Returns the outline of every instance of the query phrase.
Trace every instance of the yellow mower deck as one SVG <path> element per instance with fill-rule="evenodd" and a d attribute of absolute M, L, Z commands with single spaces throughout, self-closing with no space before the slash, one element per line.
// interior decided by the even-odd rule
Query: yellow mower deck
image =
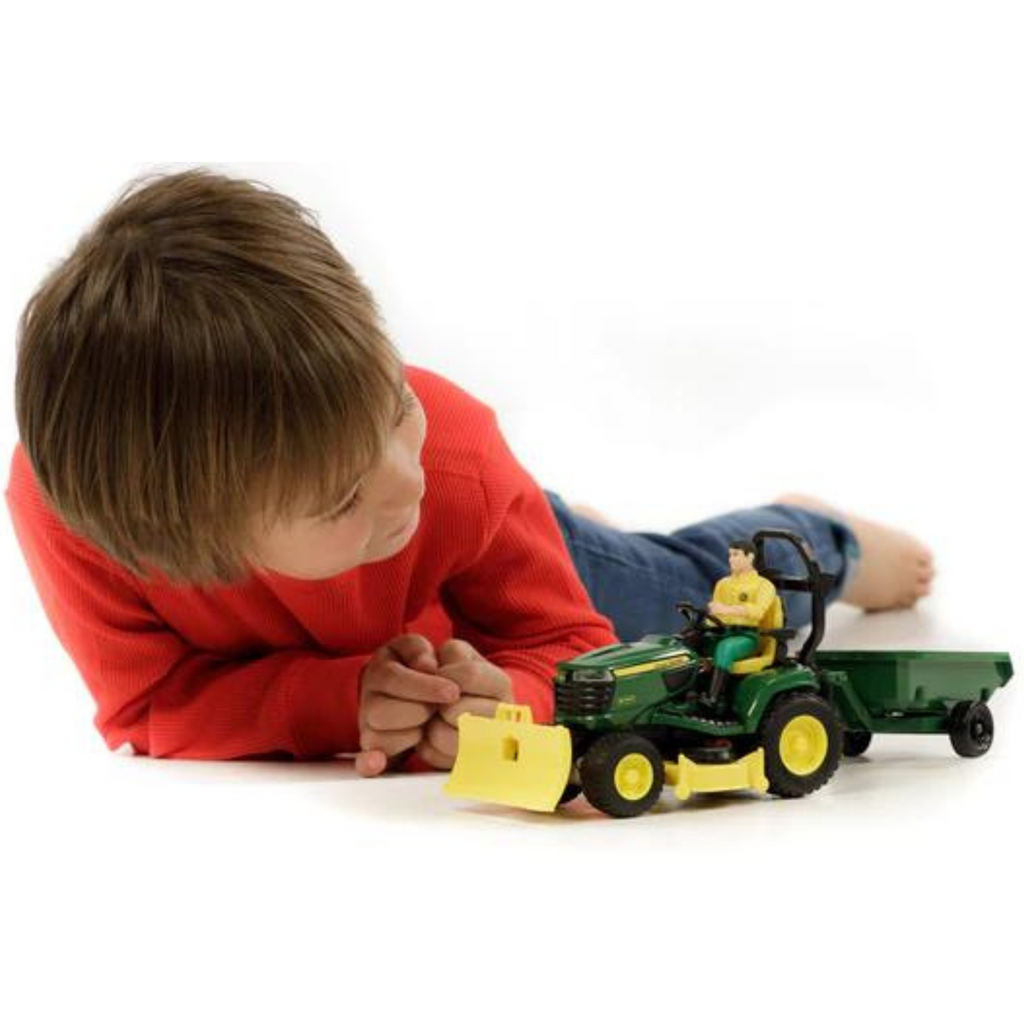
<path fill-rule="evenodd" d="M 685 800 L 694 792 L 718 792 L 747 789 L 753 789 L 764 793 L 768 788 L 768 781 L 764 773 L 764 750 L 760 747 L 734 762 L 719 764 L 699 764 L 680 754 L 677 763 L 665 762 L 665 781 L 674 787 L 674 792 L 679 799 Z"/>
<path fill-rule="evenodd" d="M 499 704 L 494 719 L 465 712 L 458 720 L 458 754 L 444 791 L 450 795 L 539 811 L 554 811 L 569 780 L 572 769 L 572 745 L 570 731 L 563 726 L 533 724 L 531 709 L 525 705 Z M 680 754 L 676 762 L 664 762 L 666 784 L 673 786 L 676 797 L 685 801 L 692 793 L 753 789 L 764 793 L 769 787 L 764 771 L 764 750 L 758 748 L 737 761 L 723 764 L 699 764 Z"/>

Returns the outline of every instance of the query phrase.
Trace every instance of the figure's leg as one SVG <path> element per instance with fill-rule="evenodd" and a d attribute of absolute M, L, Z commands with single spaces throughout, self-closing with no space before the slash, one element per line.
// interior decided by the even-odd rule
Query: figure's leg
<path fill-rule="evenodd" d="M 777 504 L 728 513 L 665 534 L 622 530 L 574 513 L 557 492 L 545 491 L 581 580 L 596 608 L 611 620 L 621 641 L 637 640 L 647 633 L 673 633 L 683 624 L 674 604 L 682 599 L 703 607 L 709 600 L 716 582 L 728 573 L 728 545 L 731 540 L 748 538 L 760 528 L 779 527 L 796 531 L 810 543 L 824 571 L 838 574 L 837 586 L 827 600 L 833 600 L 847 586 L 856 566 L 858 547 L 852 530 L 842 521 L 814 510 Z M 804 574 L 791 546 L 771 540 L 765 548 L 772 565 L 788 573 Z M 797 627 L 810 623 L 809 595 L 788 593 L 783 595 L 789 624 Z"/>
<path fill-rule="evenodd" d="M 724 637 L 717 642 L 713 658 L 714 670 L 708 693 L 708 703 L 712 705 L 717 703 L 726 680 L 735 662 L 755 653 L 759 645 L 757 636 L 750 634 L 732 634 Z"/>

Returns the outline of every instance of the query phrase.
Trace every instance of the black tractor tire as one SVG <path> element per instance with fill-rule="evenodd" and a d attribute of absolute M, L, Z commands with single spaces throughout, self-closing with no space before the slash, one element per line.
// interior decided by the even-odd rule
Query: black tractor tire
<path fill-rule="evenodd" d="M 848 730 L 843 733 L 843 755 L 846 757 L 855 757 L 863 755 L 869 747 L 873 737 L 872 733 L 865 731 L 852 731 Z"/>
<path fill-rule="evenodd" d="M 659 799 L 664 783 L 664 765 L 660 752 L 652 742 L 634 733 L 608 733 L 596 739 L 586 752 L 580 764 L 580 775 L 584 794 L 592 806 L 610 816 L 620 818 L 637 816 L 645 812 Z"/>
<path fill-rule="evenodd" d="M 985 702 L 978 701 L 963 701 L 954 706 L 949 719 L 949 737 L 952 745 L 957 754 L 963 757 L 977 757 L 987 753 L 991 747 L 994 736 L 994 724 L 991 711 Z"/>
<path fill-rule="evenodd" d="M 841 759 L 843 729 L 835 709 L 822 696 L 806 691 L 789 691 L 778 696 L 772 703 L 762 719 L 758 733 L 760 745 L 764 748 L 765 772 L 771 793 L 788 798 L 805 796 L 820 788 L 832 777 Z M 805 771 L 786 761 L 787 751 L 784 747 L 784 735 L 794 720 L 807 716 L 817 722 L 821 729 L 811 727 L 811 751 L 789 751 L 790 760 L 801 757 L 807 762 Z M 796 741 L 806 743 L 809 732 L 798 723 Z"/>

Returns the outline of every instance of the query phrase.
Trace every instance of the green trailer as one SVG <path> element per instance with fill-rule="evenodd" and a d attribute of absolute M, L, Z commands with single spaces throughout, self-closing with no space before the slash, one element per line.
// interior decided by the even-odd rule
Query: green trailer
<path fill-rule="evenodd" d="M 987 704 L 992 695 L 1012 677 L 1010 657 L 1004 652 L 818 650 L 814 658 L 826 684 L 834 688 L 834 700 L 845 727 L 843 749 L 846 756 L 857 756 L 866 750 L 874 733 L 948 734 L 956 753 L 970 758 L 987 752 L 993 740 L 993 719 Z"/>

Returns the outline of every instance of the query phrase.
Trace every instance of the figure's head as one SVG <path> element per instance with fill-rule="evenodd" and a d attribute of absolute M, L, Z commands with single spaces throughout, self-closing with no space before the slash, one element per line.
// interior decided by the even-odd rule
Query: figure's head
<path fill-rule="evenodd" d="M 729 548 L 728 553 L 730 570 L 734 573 L 748 572 L 754 569 L 755 548 L 751 542 L 744 540 L 729 541 Z"/>
<path fill-rule="evenodd" d="M 424 484 L 419 457 L 425 434 L 424 412 L 406 382 L 401 356 L 383 331 L 373 297 L 302 205 L 259 184 L 197 170 L 134 181 L 43 282 L 22 315 L 17 359 L 16 410 L 21 441 L 48 501 L 69 526 L 140 577 L 158 569 L 174 582 L 207 585 L 238 583 L 256 568 L 316 579 L 395 554 L 416 528 L 395 539 L 387 536 L 416 515 Z M 324 519 L 350 500 L 358 482 L 358 506 Z"/>

